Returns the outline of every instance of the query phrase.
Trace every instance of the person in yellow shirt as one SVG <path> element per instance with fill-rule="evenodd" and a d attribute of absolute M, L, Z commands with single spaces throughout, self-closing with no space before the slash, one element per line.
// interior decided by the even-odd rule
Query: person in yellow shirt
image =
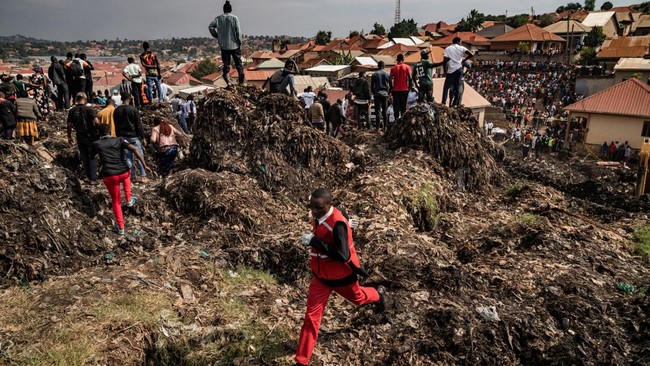
<path fill-rule="evenodd" d="M 110 129 L 110 133 L 111 137 L 116 137 L 115 128 L 113 113 L 115 109 L 115 101 L 109 98 L 106 102 L 106 107 L 100 111 L 97 116 L 101 125 L 102 124 L 109 125 Z"/>

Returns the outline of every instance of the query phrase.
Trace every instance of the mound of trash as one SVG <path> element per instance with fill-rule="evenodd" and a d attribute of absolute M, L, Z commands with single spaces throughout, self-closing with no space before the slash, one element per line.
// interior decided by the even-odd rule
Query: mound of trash
<path fill-rule="evenodd" d="M 286 191 L 306 197 L 311 190 L 325 183 L 329 184 L 346 179 L 362 160 L 354 151 L 341 142 L 318 131 L 304 121 L 304 111 L 296 101 L 284 95 L 259 93 L 254 95 L 247 93 L 245 89 L 230 89 L 226 91 L 217 91 L 210 94 L 201 102 L 200 108 L 202 112 L 197 119 L 190 155 L 194 166 L 214 171 L 228 171 L 239 174 L 245 174 L 255 178 L 263 189 L 274 192 Z"/>
<path fill-rule="evenodd" d="M 460 188 L 472 191 L 491 185 L 500 185 L 503 181 L 504 172 L 497 162 L 502 160 L 504 156 L 504 151 L 484 136 L 470 108 L 461 108 L 455 109 L 437 104 L 432 107 L 424 104 L 419 104 L 408 109 L 404 116 L 396 123 L 389 127 L 385 137 L 390 147 L 395 149 L 400 147 L 419 148 L 431 154 L 447 171 L 450 178 L 455 181 Z"/>

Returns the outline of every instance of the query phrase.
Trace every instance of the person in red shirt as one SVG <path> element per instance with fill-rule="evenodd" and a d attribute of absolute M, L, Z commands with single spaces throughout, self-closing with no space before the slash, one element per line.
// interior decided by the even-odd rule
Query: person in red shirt
<path fill-rule="evenodd" d="M 397 57 L 397 64 L 390 70 L 391 87 L 394 104 L 394 109 L 395 119 L 399 118 L 405 113 L 408 99 L 408 94 L 413 84 L 410 66 L 404 64 L 404 55 L 400 53 Z"/>
<path fill-rule="evenodd" d="M 357 306 L 374 303 L 379 311 L 383 311 L 386 307 L 384 286 L 380 286 L 376 289 L 371 287 L 361 287 L 358 282 L 357 275 L 368 276 L 367 272 L 361 267 L 353 241 L 351 225 L 344 213 L 332 205 L 332 195 L 327 189 L 321 188 L 312 193 L 309 206 L 314 218 L 312 233 L 304 234 L 300 241 L 305 245 L 309 245 L 311 261 L 310 265 L 313 275 L 310 283 L 304 322 L 301 329 L 295 361 L 297 365 L 308 365 L 317 340 L 321 319 L 329 297 L 333 291 Z"/>

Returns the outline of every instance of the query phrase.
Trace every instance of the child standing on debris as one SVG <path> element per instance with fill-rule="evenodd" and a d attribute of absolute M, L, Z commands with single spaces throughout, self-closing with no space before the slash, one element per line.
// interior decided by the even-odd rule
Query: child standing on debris
<path fill-rule="evenodd" d="M 385 309 L 385 290 L 382 285 L 377 288 L 361 287 L 358 282 L 357 275 L 368 276 L 367 272 L 361 267 L 354 245 L 350 224 L 341 211 L 333 206 L 331 193 L 327 189 L 321 188 L 312 193 L 309 205 L 314 219 L 312 232 L 302 236 L 301 243 L 310 247 L 311 267 L 313 275 L 309 288 L 306 312 L 300 335 L 296 357 L 296 365 L 308 365 L 317 340 L 321 319 L 330 295 L 334 291 L 357 306 L 374 303 L 381 312 Z"/>
<path fill-rule="evenodd" d="M 123 216 L 120 190 L 123 185 L 123 187 L 128 207 L 132 207 L 136 202 L 136 198 L 131 195 L 130 170 L 125 160 L 124 151 L 129 151 L 137 157 L 145 170 L 151 172 L 139 150 L 133 145 L 123 138 L 115 137 L 111 137 L 110 132 L 110 126 L 103 124 L 99 126 L 101 138 L 93 143 L 91 157 L 99 155 L 102 167 L 101 169 L 102 177 L 111 197 L 113 210 L 116 221 L 114 228 L 118 234 L 123 235 L 125 225 Z"/>

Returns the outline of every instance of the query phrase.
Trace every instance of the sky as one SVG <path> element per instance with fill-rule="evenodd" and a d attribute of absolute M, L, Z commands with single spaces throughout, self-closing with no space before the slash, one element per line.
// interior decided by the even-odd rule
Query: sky
<path fill-rule="evenodd" d="M 209 36 L 208 24 L 221 13 L 224 0 L 1 0 L 4 15 L 0 27 L 0 35 L 5 36 L 18 34 L 42 39 L 63 41 L 117 39 L 155 39 L 177 37 Z M 231 0 L 234 15 L 239 17 L 243 35 L 287 35 L 313 37 L 318 30 L 331 30 L 334 36 L 346 36 L 350 30 L 371 30 L 375 22 L 383 24 L 388 30 L 394 21 L 395 0 Z M 426 0 L 401 0 L 402 19 L 412 18 L 420 25 L 441 20 L 451 23 L 457 22 L 474 8 L 484 13 L 513 15 L 530 12 L 533 5 L 536 14 L 554 11 L 558 6 L 566 4 L 571 0 L 460 0 L 448 1 Z M 598 9 L 603 1 L 598 0 L 595 5 Z M 613 1 L 615 6 L 623 5 Z"/>

